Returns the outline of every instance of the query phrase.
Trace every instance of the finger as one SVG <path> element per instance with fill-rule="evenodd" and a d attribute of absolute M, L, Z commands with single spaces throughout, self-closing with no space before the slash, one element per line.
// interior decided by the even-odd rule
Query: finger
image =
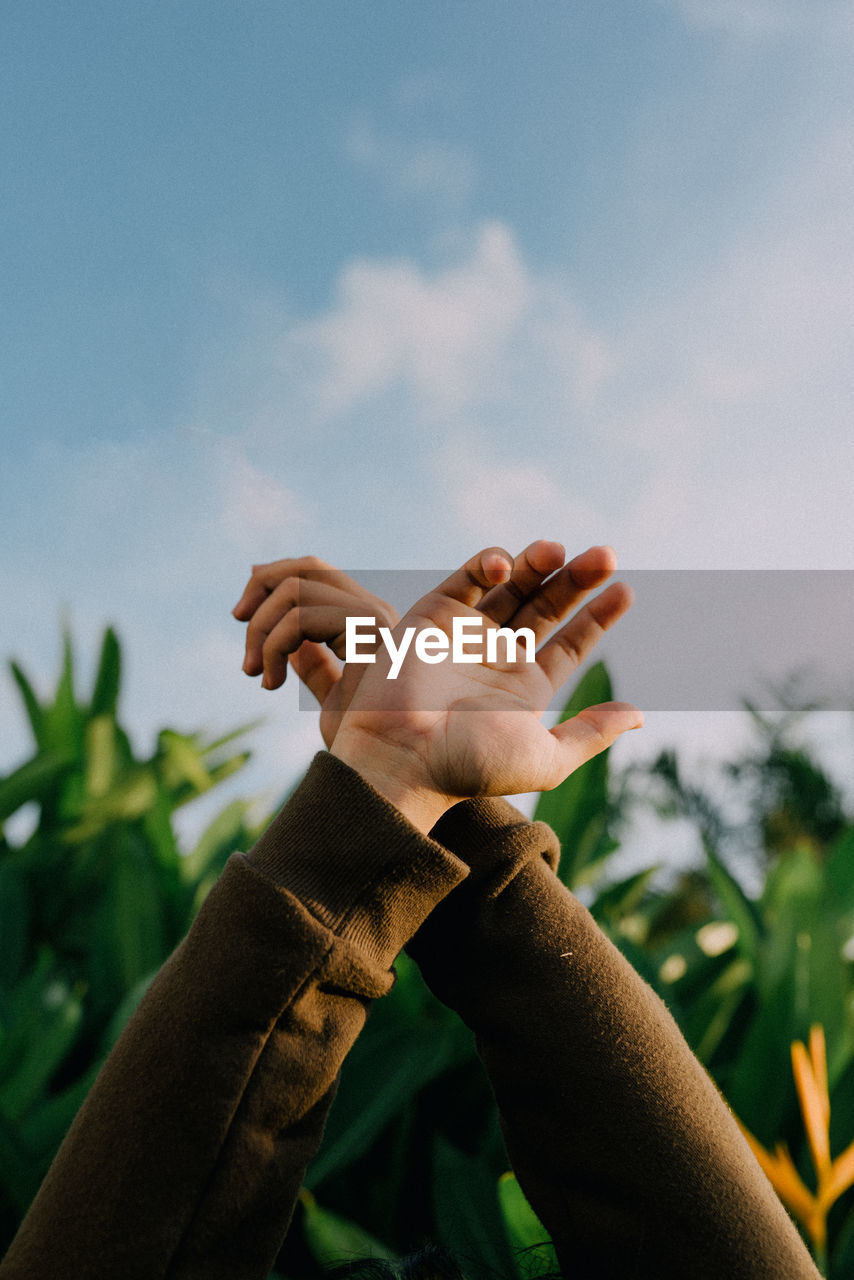
<path fill-rule="evenodd" d="M 245 653 L 243 669 L 247 674 L 256 675 L 263 671 L 264 662 L 263 657 L 264 647 L 270 634 L 286 614 L 296 607 L 300 596 L 301 580 L 296 576 L 288 576 L 269 591 L 251 613 L 245 640 Z"/>
<path fill-rule="evenodd" d="M 269 593 L 268 589 L 262 585 L 254 573 L 246 585 L 240 598 L 232 610 L 233 616 L 240 621 L 248 621 L 257 608 L 263 603 Z"/>
<path fill-rule="evenodd" d="M 397 620 L 395 611 L 385 602 L 360 588 L 357 592 L 319 580 L 291 576 L 280 582 L 253 614 L 247 629 L 243 669 L 247 674 L 258 675 L 264 667 L 264 653 L 268 638 L 290 610 L 323 607 L 336 609 L 338 613 L 328 613 L 326 616 L 330 630 L 328 635 L 313 634 L 310 639 L 330 643 L 343 634 L 347 615 L 363 615 L 376 617 L 380 625 L 394 626 Z M 352 581 L 344 574 L 334 579 Z"/>
<path fill-rule="evenodd" d="M 476 606 L 486 592 L 509 578 L 512 572 L 514 560 L 504 549 L 493 547 L 480 552 L 442 582 L 431 594 L 438 594 L 470 606 Z"/>
<path fill-rule="evenodd" d="M 556 626 L 566 618 L 594 588 L 606 581 L 616 568 L 616 555 L 612 548 L 605 546 L 595 546 L 578 555 L 549 578 L 521 604 L 512 619 L 513 627 L 528 627 L 533 630 L 538 645 L 547 639 Z"/>
<path fill-rule="evenodd" d="M 514 561 L 512 571 L 507 581 L 491 589 L 480 602 L 479 610 L 492 620 L 501 625 L 513 618 L 524 601 L 552 574 L 564 564 L 565 550 L 561 543 L 538 540 L 525 549 Z"/>
<path fill-rule="evenodd" d="M 301 602 L 290 609 L 265 638 L 262 649 L 263 687 L 270 689 L 279 688 L 286 678 L 288 657 L 298 649 L 306 639 L 326 645 L 341 658 L 345 657 L 346 634 L 346 620 L 353 610 L 334 604 L 305 605 Z"/>
<path fill-rule="evenodd" d="M 580 609 L 537 653 L 537 662 L 548 677 L 553 689 L 559 688 L 593 649 L 604 633 L 628 611 L 634 599 L 634 593 L 626 584 L 617 582 L 611 585 Z"/>
<path fill-rule="evenodd" d="M 350 592 L 367 597 L 369 593 L 353 578 L 317 557 L 307 556 L 286 559 L 253 566 L 252 575 L 232 612 L 239 620 L 248 621 L 254 612 L 283 581 L 292 577 L 317 580 Z"/>
<path fill-rule="evenodd" d="M 328 647 L 324 644 L 305 640 L 296 651 L 290 654 L 290 663 L 299 678 L 322 706 L 332 689 L 340 681 L 342 667 Z"/>
<path fill-rule="evenodd" d="M 557 743 L 554 760 L 556 780 L 549 785 L 553 788 L 582 765 L 611 746 L 617 738 L 627 731 L 641 727 L 644 722 L 643 713 L 633 704 L 621 702 L 608 702 L 584 709 L 574 717 L 555 726 L 549 731 Z"/>

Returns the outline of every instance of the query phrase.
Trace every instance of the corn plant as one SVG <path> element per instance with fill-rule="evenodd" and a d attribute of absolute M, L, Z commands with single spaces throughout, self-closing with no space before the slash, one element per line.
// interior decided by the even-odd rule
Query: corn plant
<path fill-rule="evenodd" d="M 104 634 L 94 681 L 87 697 L 76 691 L 71 637 L 65 636 L 62 670 L 52 697 L 41 701 L 20 665 L 11 665 L 33 737 L 32 755 L 0 782 L 0 1252 L 13 1233 L 101 1063 L 152 976 L 185 933 L 205 893 L 232 850 L 252 843 L 245 802 L 233 802 L 212 821 L 190 853 L 181 854 L 172 823 L 174 811 L 236 772 L 248 754 L 230 749 L 237 732 L 215 741 L 163 728 L 151 756 L 136 757 L 118 715 L 122 652 L 112 629 Z M 27 805 L 36 812 L 30 835 L 16 839 L 8 821 Z"/>

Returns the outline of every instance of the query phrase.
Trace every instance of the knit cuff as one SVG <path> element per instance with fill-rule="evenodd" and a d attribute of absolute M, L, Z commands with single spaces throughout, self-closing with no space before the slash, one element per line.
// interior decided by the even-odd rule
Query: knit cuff
<path fill-rule="evenodd" d="M 430 836 L 469 865 L 473 874 L 479 876 L 494 871 L 498 864 L 514 863 L 539 856 L 556 872 L 560 855 L 560 843 L 554 831 L 544 822 L 531 822 L 505 800 L 482 797 L 457 804 L 444 815 L 431 831 Z"/>
<path fill-rule="evenodd" d="M 259 871 L 301 901 L 318 920 L 338 936 L 348 939 L 373 959 L 389 964 L 438 903 L 469 874 L 467 865 L 448 848 L 421 833 L 353 769 L 325 751 L 317 754 L 302 782 L 247 856 L 249 861 Z"/>

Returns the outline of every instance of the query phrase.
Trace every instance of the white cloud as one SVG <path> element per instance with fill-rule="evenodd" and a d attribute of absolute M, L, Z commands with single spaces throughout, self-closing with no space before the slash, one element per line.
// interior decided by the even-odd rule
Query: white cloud
<path fill-rule="evenodd" d="M 426 409 L 432 418 L 465 413 L 475 404 L 494 403 L 505 392 L 512 397 L 514 378 L 528 382 L 533 371 L 550 391 L 559 387 L 563 400 L 590 402 L 610 369 L 612 359 L 602 339 L 583 322 L 568 292 L 547 278 L 537 278 L 525 264 L 510 228 L 498 221 L 480 226 L 466 258 L 429 276 L 412 261 L 355 261 L 340 276 L 336 306 L 327 314 L 293 329 L 285 339 L 295 364 L 297 351 L 312 370 L 314 399 L 323 417 L 341 415 L 392 387 L 405 385 L 413 395 L 416 420 Z"/>

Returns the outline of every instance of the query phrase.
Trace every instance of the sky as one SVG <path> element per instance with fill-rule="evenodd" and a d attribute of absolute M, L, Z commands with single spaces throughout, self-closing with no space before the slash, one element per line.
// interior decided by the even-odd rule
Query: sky
<path fill-rule="evenodd" d="M 264 717 L 251 739 L 257 757 L 237 789 L 280 796 L 319 745 L 312 714 L 299 710 L 293 688 L 269 695 L 241 674 L 242 629 L 229 615 L 254 562 L 310 553 L 350 569 L 450 570 L 482 546 L 556 537 L 572 551 L 608 541 L 628 571 L 854 570 L 852 393 L 854 389 L 854 10 L 847 0 L 536 0 L 443 0 L 404 5 L 397 0 L 150 0 L 143 4 L 6 0 L 0 19 L 0 272 L 1 586 L 0 655 L 16 656 L 44 690 L 55 680 L 63 619 L 74 633 L 84 687 L 105 625 L 116 625 L 126 652 L 123 714 L 142 750 L 160 726 L 217 731 Z M 643 743 L 617 749 L 639 753 L 673 738 L 696 752 L 729 750 L 740 731 L 732 713 L 686 717 L 652 708 Z M 0 688 L 0 771 L 20 761 L 30 748 L 14 690 L 4 674 Z M 854 768 L 849 731 L 836 720 L 826 732 L 844 768 Z M 702 590 L 702 575 L 686 573 L 687 590 Z M 618 697 L 634 696 L 613 670 Z"/>

